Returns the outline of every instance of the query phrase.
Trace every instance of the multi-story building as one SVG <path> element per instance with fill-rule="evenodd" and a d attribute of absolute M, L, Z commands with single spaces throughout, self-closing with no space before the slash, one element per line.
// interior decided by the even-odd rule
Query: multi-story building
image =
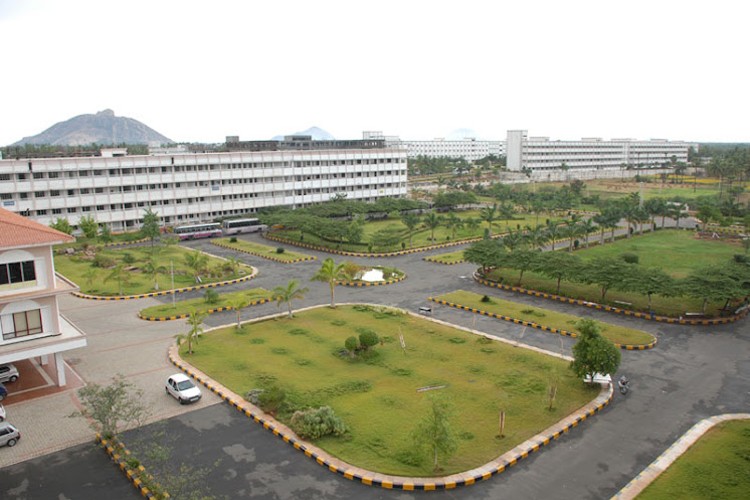
<path fill-rule="evenodd" d="M 645 140 L 623 139 L 604 140 L 597 138 L 585 138 L 578 141 L 553 141 L 546 137 L 528 137 L 526 130 L 508 130 L 506 147 L 508 170 L 515 171 L 541 172 L 564 169 L 581 170 L 592 170 L 634 168 L 651 168 L 668 166 L 675 162 L 687 162 L 689 148 L 697 145 L 681 141 L 671 141 L 660 139 Z"/>
<path fill-rule="evenodd" d="M 341 193 L 351 199 L 370 201 L 383 197 L 401 197 L 407 194 L 407 156 L 405 151 L 382 147 L 382 141 L 336 141 L 339 149 L 320 149 L 318 143 L 307 148 L 291 139 L 274 145 L 274 141 L 261 141 L 260 150 L 238 151 L 127 156 L 123 150 L 102 151 L 102 156 L 90 157 L 0 160 L 0 202 L 4 208 L 21 213 L 43 224 L 49 224 L 58 218 L 66 218 L 75 227 L 82 217 L 89 216 L 116 232 L 140 227 L 145 209 L 151 207 L 167 225 L 210 220 L 251 213 L 263 208 L 276 206 L 299 207 L 326 201 Z"/>
<path fill-rule="evenodd" d="M 374 131 L 364 131 L 363 140 L 383 140 L 387 147 L 406 149 L 408 158 L 415 158 L 419 156 L 434 157 L 462 158 L 468 161 L 474 161 L 491 155 L 500 156 L 505 154 L 505 145 L 504 141 L 479 140 L 474 138 L 454 139 L 439 138 L 432 140 L 403 140 L 395 136 L 384 136 L 382 132 Z"/>
<path fill-rule="evenodd" d="M 56 276 L 52 248 L 56 244 L 72 241 L 72 237 L 4 209 L 0 209 L 0 365 L 30 359 L 49 370 L 57 379 L 57 385 L 66 386 L 65 364 L 62 357 L 62 352 L 86 346 L 86 336 L 60 315 L 57 296 L 77 290 L 74 285 Z"/>

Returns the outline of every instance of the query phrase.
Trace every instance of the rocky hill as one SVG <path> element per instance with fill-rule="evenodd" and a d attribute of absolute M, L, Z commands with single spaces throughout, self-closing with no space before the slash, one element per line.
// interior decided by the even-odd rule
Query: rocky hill
<path fill-rule="evenodd" d="M 313 140 L 335 140 L 334 136 L 322 129 L 318 127 L 313 126 L 303 131 L 296 132 L 292 134 L 285 134 L 288 135 L 307 135 L 311 136 Z M 277 135 L 272 138 L 272 140 L 283 140 L 284 135 Z"/>
<path fill-rule="evenodd" d="M 73 146 L 89 145 L 93 143 L 105 145 L 110 144 L 146 144 L 150 142 L 172 143 L 173 141 L 150 128 L 144 124 L 132 118 L 115 116 L 114 111 L 107 109 L 94 114 L 84 114 L 56 124 L 39 134 L 34 136 L 24 138 L 12 145 L 17 146 L 28 144 L 43 144 Z"/>

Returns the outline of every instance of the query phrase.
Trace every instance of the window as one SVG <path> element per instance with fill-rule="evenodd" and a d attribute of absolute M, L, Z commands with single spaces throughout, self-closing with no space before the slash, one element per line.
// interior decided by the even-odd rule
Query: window
<path fill-rule="evenodd" d="M 3 333 L 3 340 L 7 340 L 20 337 L 42 333 L 43 331 L 41 317 L 41 310 L 37 309 L 15 313 L 12 314 L 13 327 L 13 331 Z"/>
<path fill-rule="evenodd" d="M 1 264 L 0 265 L 0 285 L 4 285 L 24 282 L 36 280 L 34 261 L 29 261 Z"/>

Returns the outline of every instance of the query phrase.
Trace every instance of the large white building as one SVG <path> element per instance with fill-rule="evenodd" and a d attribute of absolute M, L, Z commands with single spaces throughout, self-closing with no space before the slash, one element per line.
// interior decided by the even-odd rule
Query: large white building
<path fill-rule="evenodd" d="M 396 136 L 384 136 L 382 132 L 376 131 L 364 131 L 362 139 L 369 140 L 383 139 L 388 147 L 406 149 L 408 158 L 415 158 L 419 156 L 433 157 L 462 158 L 468 161 L 474 161 L 491 155 L 500 156 L 505 154 L 505 145 L 504 141 L 479 140 L 475 138 L 452 139 L 438 138 L 431 140 L 403 140 Z"/>
<path fill-rule="evenodd" d="M 680 141 L 671 141 L 660 139 L 645 140 L 623 139 L 604 140 L 597 138 L 586 138 L 576 141 L 568 141 L 550 140 L 546 137 L 528 137 L 526 130 L 508 130 L 506 148 L 507 156 L 507 168 L 511 171 L 521 171 L 535 173 L 562 169 L 581 170 L 593 170 L 635 168 L 653 168 L 671 165 L 673 160 L 677 162 L 687 162 L 689 148 L 697 145 Z"/>
<path fill-rule="evenodd" d="M 92 216 L 98 223 L 107 223 L 114 232 L 139 228 L 146 208 L 154 210 L 165 224 L 205 221 L 255 212 L 261 208 L 278 206 L 297 207 L 326 201 L 340 193 L 351 199 L 370 201 L 383 197 L 401 197 L 407 194 L 407 155 L 403 150 L 380 147 L 358 149 L 351 144 L 345 149 L 330 149 L 222 152 L 128 156 L 122 151 L 103 151 L 103 156 L 87 157 L 17 159 L 0 160 L 0 204 L 6 209 L 23 214 L 46 225 L 58 218 L 66 218 L 74 227 L 83 216 Z"/>

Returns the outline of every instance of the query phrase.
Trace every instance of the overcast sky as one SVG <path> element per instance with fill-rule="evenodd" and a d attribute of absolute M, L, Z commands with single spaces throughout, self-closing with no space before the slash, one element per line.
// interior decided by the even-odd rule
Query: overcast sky
<path fill-rule="evenodd" d="M 588 137 L 750 142 L 750 37 L 747 26 L 750 3 L 741 0 L 517 1 L 430 0 L 326 1 L 284 1 L 0 0 L 0 145 L 10 144 L 72 117 L 108 109 L 140 121 L 175 141 L 222 142 L 228 134 L 246 140 L 265 139 L 318 126 L 339 138 L 361 138 L 362 130 L 377 130 L 406 139 L 448 138 L 455 129 L 472 129 L 481 139 L 505 139 L 507 129 L 527 129 L 530 135 L 562 139 Z"/>

